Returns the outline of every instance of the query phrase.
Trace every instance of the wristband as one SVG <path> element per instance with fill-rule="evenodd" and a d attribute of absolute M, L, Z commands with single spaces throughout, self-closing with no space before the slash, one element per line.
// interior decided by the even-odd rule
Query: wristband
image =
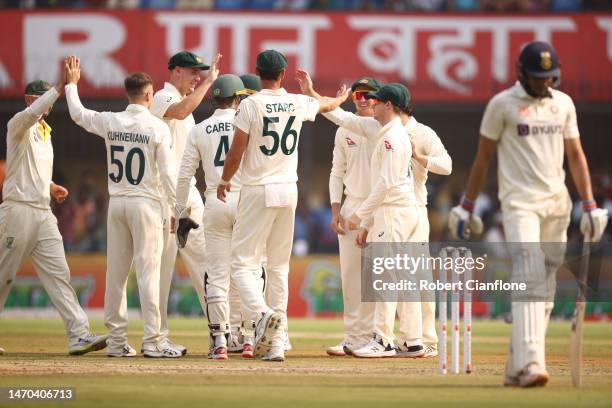
<path fill-rule="evenodd" d="M 597 207 L 596 201 L 594 200 L 584 200 L 582 203 L 582 205 L 583 211 L 588 212 L 589 212 L 596 209 Z"/>
<path fill-rule="evenodd" d="M 221 178 L 218 184 L 218 185 L 223 186 L 225 186 L 229 184 L 231 182 L 227 181 L 226 181 Z"/>
<path fill-rule="evenodd" d="M 462 198 L 460 203 L 461 207 L 471 213 L 474 211 L 475 203 L 475 202 L 468 199 L 464 195 Z"/>

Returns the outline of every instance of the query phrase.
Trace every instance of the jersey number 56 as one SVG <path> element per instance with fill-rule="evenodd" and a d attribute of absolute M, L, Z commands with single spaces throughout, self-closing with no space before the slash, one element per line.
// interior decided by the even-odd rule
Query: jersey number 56
<path fill-rule="evenodd" d="M 290 116 L 288 120 L 281 137 L 276 131 L 268 128 L 270 124 L 279 123 L 279 117 L 263 117 L 263 137 L 272 137 L 273 143 L 272 147 L 270 149 L 265 145 L 260 145 L 259 148 L 265 155 L 270 156 L 274 155 L 278 151 L 279 145 L 284 155 L 290 155 L 296 150 L 299 135 L 296 130 L 291 129 L 293 123 L 295 119 L 295 116 Z M 291 136 L 291 144 L 289 147 L 288 140 L 289 136 Z"/>

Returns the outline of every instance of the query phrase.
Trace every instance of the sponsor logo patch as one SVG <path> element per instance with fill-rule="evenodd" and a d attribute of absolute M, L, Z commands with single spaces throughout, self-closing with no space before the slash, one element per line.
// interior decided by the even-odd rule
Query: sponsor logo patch
<path fill-rule="evenodd" d="M 525 124 L 518 124 L 517 127 L 517 132 L 519 136 L 525 136 L 529 135 L 529 125 Z"/>
<path fill-rule="evenodd" d="M 531 110 L 529 106 L 525 106 L 523 107 L 519 107 L 518 109 L 518 113 L 520 117 L 525 118 L 531 116 Z"/>
<path fill-rule="evenodd" d="M 349 147 L 355 147 L 356 145 L 356 143 L 349 137 L 345 137 L 346 142 Z"/>
<path fill-rule="evenodd" d="M 393 147 L 392 147 L 391 143 L 386 140 L 384 140 L 385 149 L 389 151 L 393 151 Z"/>

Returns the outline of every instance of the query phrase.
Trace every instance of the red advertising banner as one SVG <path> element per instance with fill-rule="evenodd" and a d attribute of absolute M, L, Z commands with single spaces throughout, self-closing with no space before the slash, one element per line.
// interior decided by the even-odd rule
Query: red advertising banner
<path fill-rule="evenodd" d="M 407 84 L 418 101 L 486 101 L 491 95 L 516 80 L 515 61 L 522 44 L 535 39 L 549 41 L 558 49 L 562 63 L 562 89 L 579 101 L 600 102 L 612 100 L 612 14 L 538 15 L 403 14 L 291 13 L 163 11 L 138 10 L 134 11 L 1 11 L 0 19 L 0 97 L 20 97 L 25 83 L 38 78 L 53 81 L 58 77 L 62 59 L 71 53 L 81 57 L 83 70 L 82 96 L 95 98 L 122 97 L 123 78 L 130 72 L 145 71 L 152 75 L 158 88 L 167 76 L 166 65 L 169 56 L 183 49 L 189 49 L 209 60 L 217 52 L 223 53 L 221 71 L 240 74 L 254 71 L 255 56 L 261 50 L 273 48 L 286 53 L 290 62 L 290 69 L 301 67 L 311 71 L 317 88 L 325 94 L 334 94 L 340 83 L 350 83 L 358 76 L 373 75 L 383 82 L 400 81 Z M 296 82 L 290 74 L 285 86 L 290 90 L 297 90 Z"/>

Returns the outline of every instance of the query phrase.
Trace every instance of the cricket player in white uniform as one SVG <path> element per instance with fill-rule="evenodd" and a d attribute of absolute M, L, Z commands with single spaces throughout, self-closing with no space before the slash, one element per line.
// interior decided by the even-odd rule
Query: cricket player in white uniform
<path fill-rule="evenodd" d="M 0 205 L 0 313 L 3 309 L 13 281 L 26 256 L 30 256 L 43 286 L 63 320 L 69 342 L 69 353 L 74 356 L 105 348 L 107 336 L 97 336 L 90 332 L 87 316 L 79 304 L 77 297 L 70 283 L 70 273 L 65 256 L 62 238 L 58 228 L 57 221 L 50 208 L 50 197 L 61 203 L 68 196 L 68 190 L 52 182 L 53 161 L 54 157 L 50 126 L 45 120 L 55 102 L 63 92 L 66 72 L 62 71 L 62 76 L 55 88 L 40 80 L 29 83 L 25 90 L 26 109 L 13 116 L 7 124 L 7 148 L 6 177 L 3 184 L 2 196 L 4 201 Z"/>
<path fill-rule="evenodd" d="M 360 348 L 369 342 L 372 336 L 373 328 L 374 302 L 361 302 L 361 250 L 355 243 L 359 231 L 346 229 L 344 219 L 350 216 L 366 199 L 370 191 L 370 168 L 371 152 L 368 148 L 368 138 L 340 127 L 336 131 L 334 145 L 332 167 L 329 180 L 329 186 L 332 215 L 331 227 L 338 235 L 343 302 L 344 338 L 340 343 L 327 349 L 327 354 L 333 356 L 351 355 L 353 350 Z M 364 77 L 354 82 L 351 89 L 357 117 L 373 117 L 374 100 L 365 98 L 368 92 L 377 90 L 381 87 L 374 78 Z M 341 206 L 343 192 L 347 197 Z"/>
<path fill-rule="evenodd" d="M 166 123 L 170 129 L 171 137 L 170 145 L 178 171 L 185 147 L 187 136 L 195 124 L 192 112 L 199 106 L 218 73 L 217 63 L 221 55 L 217 55 L 211 67 L 203 63 L 202 59 L 189 51 L 181 51 L 170 58 L 168 65 L 170 80 L 164 84 L 164 88 L 156 92 L 151 107 L 151 112 Z M 184 354 L 188 351 L 184 346 L 173 343 L 168 337 L 167 310 L 171 284 L 178 251 L 175 239 L 171 234 L 171 225 L 167 221 L 164 226 L 164 247 L 162 255 L 160 282 L 160 305 L 162 337 L 170 346 L 180 350 Z M 189 273 L 203 310 L 205 310 L 203 274 L 206 267 L 204 228 L 199 228 L 193 231 L 187 245 L 179 251 Z M 192 177 L 188 203 L 193 219 L 202 220 L 204 206 L 202 198 L 195 185 L 197 181 Z M 201 71 L 210 69 L 210 73 L 203 82 L 200 77 Z M 165 219 L 169 220 L 174 208 L 165 208 Z"/>
<path fill-rule="evenodd" d="M 151 114 L 149 108 L 153 99 L 152 78 L 144 73 L 135 73 L 125 78 L 125 89 L 130 103 L 124 112 L 96 112 L 84 108 L 78 96 L 77 85 L 80 75 L 80 61 L 75 57 L 69 57 L 66 93 L 70 115 L 75 122 L 86 130 L 103 138 L 107 147 L 109 199 L 107 227 L 107 266 L 105 300 L 105 324 L 109 330 L 108 355 L 114 357 L 131 357 L 137 353 L 127 342 L 128 316 L 127 311 L 126 288 L 129 271 L 133 262 L 135 267 L 144 326 L 144 335 L 141 349 L 145 357 L 181 357 L 182 353 L 164 342 L 160 332 L 159 279 L 162 246 L 163 206 L 175 203 L 176 168 L 169 148 L 170 133 L 165 123 Z M 165 194 L 161 193 L 160 188 L 164 188 Z"/>
<path fill-rule="evenodd" d="M 230 285 L 230 254 L 232 235 L 240 193 L 240 170 L 232 177 L 232 190 L 227 193 L 225 203 L 216 198 L 216 192 L 226 155 L 232 142 L 234 134 L 233 122 L 241 95 L 245 93 L 244 85 L 238 76 L 230 74 L 218 76 L 213 84 L 211 91 L 213 104 L 216 108 L 212 116 L 195 126 L 188 135 L 177 182 L 177 194 L 176 217 L 179 221 L 177 233 L 178 238 L 189 232 L 189 227 L 185 232 L 185 224 L 193 224 L 186 210 L 189 185 L 201 160 L 204 171 L 207 189 L 205 194 L 206 200 L 203 223 L 206 236 L 206 255 L 208 262 L 204 278 L 204 290 L 206 298 L 206 313 L 209 321 L 210 351 L 208 355 L 209 359 L 227 359 L 230 330 L 230 315 L 228 297 Z M 243 357 L 253 357 L 253 339 L 243 344 Z"/>
<path fill-rule="evenodd" d="M 362 248 L 366 242 L 414 242 L 417 236 L 418 222 L 418 213 L 411 167 L 412 149 L 410 141 L 401 122 L 400 113 L 408 107 L 409 95 L 405 88 L 389 83 L 376 91 L 367 94 L 368 98 L 375 100 L 374 117 L 382 127 L 378 133 L 378 142 L 372 156 L 370 193 L 360 206 L 347 219 L 348 229 L 360 228 L 356 242 Z M 355 357 L 371 358 L 395 356 L 398 352 L 395 347 L 393 330 L 398 302 L 375 302 L 374 319 L 374 337 L 367 344 L 352 352 Z M 413 318 L 405 325 L 407 332 L 402 334 L 402 344 L 398 348 L 402 356 L 411 357 L 418 357 L 424 354 L 422 339 L 421 310 L 420 302 L 407 302 L 402 310 Z"/>
<path fill-rule="evenodd" d="M 285 343 L 286 312 L 288 296 L 288 276 L 293 237 L 295 210 L 297 203 L 297 148 L 302 121 L 313 121 L 318 113 L 335 109 L 348 95 L 348 90 L 343 88 L 339 97 L 315 99 L 304 95 L 289 94 L 280 86 L 286 74 L 287 61 L 283 54 L 273 50 L 266 50 L 257 56 L 257 72 L 262 82 L 262 90 L 241 102 L 234 122 L 235 130 L 234 139 L 225 161 L 223 173 L 216 194 L 221 201 L 226 201 L 226 191 L 231 191 L 231 179 L 242 163 L 241 179 L 242 187 L 231 251 L 231 273 L 240 291 L 242 310 L 249 320 L 257 321 L 254 355 L 273 361 L 284 361 Z M 267 305 L 255 276 L 264 256 L 264 248 L 267 259 Z"/>
<path fill-rule="evenodd" d="M 485 181 L 491 159 L 497 150 L 498 163 L 499 198 L 501 202 L 506 240 L 512 243 L 564 243 L 567 239 L 566 231 L 570 221 L 571 201 L 566 187 L 563 166 L 564 152 L 567 156 L 568 166 L 583 202 L 581 230 L 591 241 L 599 241 L 607 221 L 607 211 L 595 208 L 588 166 L 579 138 L 575 106 L 569 96 L 555 89 L 560 77 L 560 64 L 555 50 L 546 42 L 531 42 L 523 48 L 518 59 L 518 83 L 494 96 L 487 105 L 481 124 L 478 151 L 469 177 L 467 189 L 460 205 L 452 209 L 449 219 L 450 234 L 459 238 L 468 238 L 471 232 L 481 231 L 482 224 L 473 214 L 474 202 Z M 555 271 L 563 260 L 527 244 L 521 251 L 513 254 L 513 279 L 545 284 L 552 278 L 551 292 L 546 301 L 512 301 L 512 337 L 504 384 L 510 386 L 530 387 L 547 384 L 549 377 L 545 364 L 545 334 L 553 304 Z"/>
<path fill-rule="evenodd" d="M 412 105 L 410 92 L 401 84 L 393 84 L 399 87 L 408 94 L 409 103 L 405 111 L 401 112 L 400 117 L 412 144 L 412 165 L 416 198 L 419 210 L 419 225 L 415 242 L 429 242 L 429 223 L 427 211 L 427 196 L 426 183 L 429 171 L 442 175 L 449 175 L 452 170 L 452 161 L 445 148 L 435 131 L 427 126 L 418 122 L 412 114 Z M 354 173 L 362 172 L 366 169 L 370 171 L 370 161 L 372 150 L 379 140 L 380 123 L 373 118 L 366 116 L 359 116 L 339 108 L 323 115 L 341 128 L 355 135 L 361 147 L 366 140 L 368 155 L 361 160 Z M 425 347 L 424 357 L 435 357 L 437 353 L 437 344 L 438 340 L 435 327 L 435 301 L 429 301 L 425 299 L 422 303 L 423 340 Z M 401 303 L 398 310 L 400 317 L 400 332 L 407 333 L 413 320 L 412 316 L 402 317 L 404 303 Z M 303 92 L 310 95 L 316 94 L 308 75 L 307 79 L 304 83 Z M 359 186 L 369 193 L 369 184 L 364 176 L 358 176 Z M 337 355 L 342 355 L 337 345 L 328 349 L 328 354 Z M 336 223 L 336 228 L 344 223 L 344 218 L 332 219 L 332 229 Z M 343 344 L 344 354 L 352 354 L 353 345 Z M 421 271 L 423 279 L 431 280 L 431 270 Z M 334 194 L 335 189 L 330 178 L 330 194 Z M 362 293 L 353 288 L 359 299 Z M 360 272 L 360 263 L 353 267 Z M 341 269 L 343 259 L 341 247 Z M 351 151 L 347 141 L 347 151 Z M 356 252 L 356 256 L 360 257 L 360 253 Z M 358 151 L 353 146 L 353 152 Z M 345 289 L 343 285 L 343 294 Z"/>

